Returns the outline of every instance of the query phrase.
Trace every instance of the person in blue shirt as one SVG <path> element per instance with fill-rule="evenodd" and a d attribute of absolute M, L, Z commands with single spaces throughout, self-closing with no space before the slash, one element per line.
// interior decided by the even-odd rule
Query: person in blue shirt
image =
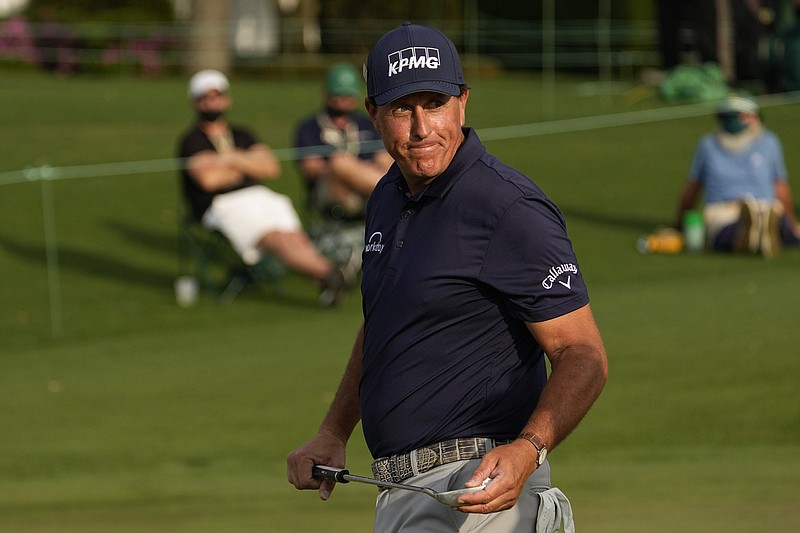
<path fill-rule="evenodd" d="M 387 170 L 392 160 L 380 144 L 379 137 L 370 119 L 357 111 L 363 79 L 354 67 L 348 63 L 337 63 L 330 67 L 326 75 L 324 90 L 324 107 L 317 112 L 301 120 L 295 132 L 295 144 L 299 169 L 309 193 L 309 206 L 324 217 L 333 219 L 362 220 L 366 200 L 379 180 Z"/>
<path fill-rule="evenodd" d="M 607 356 L 590 307 L 583 274 L 568 237 L 562 213 L 533 181 L 488 153 L 473 129 L 465 126 L 468 89 L 454 44 L 437 29 L 407 23 L 381 37 L 367 57 L 367 109 L 394 163 L 375 188 L 367 204 L 362 286 L 364 318 L 338 391 L 316 435 L 287 456 L 287 478 L 297 489 L 317 489 L 323 501 L 330 496 L 334 483 L 312 477 L 314 464 L 344 468 L 346 444 L 359 421 L 373 459 L 372 472 L 381 481 L 431 487 L 438 492 L 477 486 L 491 478 L 486 488 L 461 497 L 461 507 L 451 508 L 413 492 L 391 489 L 378 493 L 374 528 L 376 532 L 420 531 L 505 533 L 536 530 L 541 498 L 552 493 L 548 455 L 579 423 L 601 392 L 607 377 Z"/>
<path fill-rule="evenodd" d="M 715 109 L 718 131 L 704 135 L 698 143 L 690 169 L 690 175 L 680 194 L 676 225 L 680 228 L 684 213 L 694 207 L 703 195 L 703 212 L 706 229 L 706 241 L 712 250 L 746 253 L 760 253 L 767 258 L 776 256 L 783 246 L 797 246 L 800 242 L 800 231 L 793 210 L 793 199 L 780 141 L 776 134 L 763 126 L 758 106 L 754 100 L 737 96 L 730 96 Z"/>

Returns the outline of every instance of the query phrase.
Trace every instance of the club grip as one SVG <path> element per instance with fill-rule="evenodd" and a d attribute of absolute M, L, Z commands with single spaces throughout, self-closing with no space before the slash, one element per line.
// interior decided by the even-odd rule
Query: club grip
<path fill-rule="evenodd" d="M 341 469 L 327 466 L 315 465 L 312 470 L 312 474 L 314 478 L 345 483 L 350 482 L 344 476 L 348 475 L 349 471 L 346 469 Z"/>

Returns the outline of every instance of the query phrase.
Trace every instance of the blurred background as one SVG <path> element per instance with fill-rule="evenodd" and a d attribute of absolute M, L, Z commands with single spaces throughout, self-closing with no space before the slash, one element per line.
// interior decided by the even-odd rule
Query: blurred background
<path fill-rule="evenodd" d="M 795 55 L 791 35 L 795 28 L 796 1 L 790 0 L 702 0 L 698 2 L 641 0 L 543 0 L 494 2 L 483 0 L 432 0 L 424 3 L 371 0 L 142 0 L 3 0 L 0 5 L 0 64 L 4 68 L 38 68 L 65 74 L 92 73 L 132 73 L 151 76 L 213 68 L 224 71 L 304 74 L 337 56 L 362 57 L 377 37 L 404 19 L 437 26 L 452 38 L 465 56 L 465 62 L 503 69 L 541 70 L 551 68 L 599 71 L 604 77 L 633 76 L 649 69 L 670 69 L 680 63 L 717 62 L 729 83 L 749 82 L 758 90 L 795 90 L 776 81 L 774 72 Z"/>

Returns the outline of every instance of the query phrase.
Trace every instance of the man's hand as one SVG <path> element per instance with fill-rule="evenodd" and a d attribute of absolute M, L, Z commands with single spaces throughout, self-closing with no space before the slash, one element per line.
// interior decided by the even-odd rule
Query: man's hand
<path fill-rule="evenodd" d="M 328 500 L 335 486 L 335 482 L 324 480 L 315 479 L 312 474 L 313 465 L 321 465 L 344 468 L 346 455 L 346 443 L 332 433 L 320 432 L 313 438 L 290 453 L 287 458 L 287 473 L 288 481 L 298 489 L 318 489 L 321 500 Z"/>
<path fill-rule="evenodd" d="M 468 505 L 456 508 L 461 512 L 485 514 L 509 509 L 515 505 L 522 491 L 527 480 L 535 470 L 538 452 L 531 444 L 522 439 L 518 439 L 509 444 L 496 447 L 485 455 L 472 475 L 464 486 L 473 487 L 480 485 L 485 478 L 493 478 L 484 490 L 462 496 L 458 499 Z"/>

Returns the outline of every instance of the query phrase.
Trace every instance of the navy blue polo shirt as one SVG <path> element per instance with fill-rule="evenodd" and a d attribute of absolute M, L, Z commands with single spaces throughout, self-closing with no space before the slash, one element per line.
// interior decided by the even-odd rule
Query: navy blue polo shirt
<path fill-rule="evenodd" d="M 365 329 L 360 396 L 362 423 L 366 441 L 374 458 L 401 453 L 450 438 L 478 436 L 514 438 L 532 414 L 547 378 L 543 353 L 524 323 L 544 321 L 573 311 L 589 303 L 588 294 L 560 211 L 530 179 L 489 154 L 472 129 L 464 128 L 466 138 L 447 170 L 418 195 L 412 198 L 396 163 L 379 183 L 368 201 L 362 287 Z"/>

